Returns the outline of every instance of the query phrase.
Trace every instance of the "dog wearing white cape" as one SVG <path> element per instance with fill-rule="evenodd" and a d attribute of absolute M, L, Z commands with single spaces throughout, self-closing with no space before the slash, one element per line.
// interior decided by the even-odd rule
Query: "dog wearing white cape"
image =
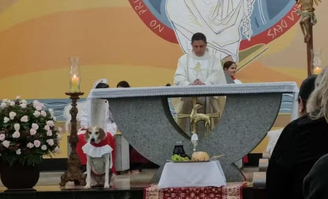
<path fill-rule="evenodd" d="M 107 136 L 103 129 L 95 126 L 96 127 L 89 127 L 85 134 L 85 138 L 87 142 L 82 148 L 83 152 L 87 155 L 87 163 L 86 167 L 87 173 L 86 184 L 85 188 L 90 188 L 94 186 L 102 186 L 105 188 L 110 188 L 110 181 L 112 177 L 111 169 L 113 165 L 112 156 L 112 149 L 109 145 L 107 140 Z"/>

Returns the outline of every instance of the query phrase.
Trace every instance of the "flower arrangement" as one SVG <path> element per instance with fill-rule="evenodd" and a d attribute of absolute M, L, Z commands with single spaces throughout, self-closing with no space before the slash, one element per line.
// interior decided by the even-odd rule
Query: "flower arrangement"
<path fill-rule="evenodd" d="M 60 136 L 61 129 L 56 129 L 55 126 L 56 119 L 52 109 L 46 110 L 44 105 L 36 100 L 30 103 L 17 97 L 17 100 L 11 100 L 3 99 L 0 105 L 0 154 L 3 161 L 11 164 L 16 163 L 27 166 L 40 164 L 44 155 L 52 156 L 54 154 L 60 152 L 59 145 Z"/>

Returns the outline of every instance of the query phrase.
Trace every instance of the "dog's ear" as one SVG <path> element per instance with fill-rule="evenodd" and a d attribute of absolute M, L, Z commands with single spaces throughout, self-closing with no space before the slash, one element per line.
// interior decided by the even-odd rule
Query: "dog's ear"
<path fill-rule="evenodd" d="M 84 135 L 85 140 L 88 141 L 89 139 L 89 131 L 90 133 L 89 129 L 87 129 Z"/>
<path fill-rule="evenodd" d="M 99 140 L 102 140 L 106 138 L 106 134 L 102 128 L 99 128 Z"/>

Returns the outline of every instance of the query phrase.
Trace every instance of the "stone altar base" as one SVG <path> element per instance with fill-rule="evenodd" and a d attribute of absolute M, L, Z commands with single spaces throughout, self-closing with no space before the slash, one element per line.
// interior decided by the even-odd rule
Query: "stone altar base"
<path fill-rule="evenodd" d="M 0 183 L 0 198 L 3 199 L 56 199 L 90 199 L 95 198 L 118 199 L 144 199 L 144 189 L 150 186 L 152 177 L 156 171 L 155 169 L 146 169 L 138 174 L 128 174 L 118 175 L 115 180 L 112 188 L 108 189 L 96 188 L 88 190 L 83 189 L 83 187 L 74 186 L 73 184 L 69 184 L 66 188 L 62 189 L 58 185 L 61 173 L 63 172 L 42 172 L 38 184 L 35 188 L 35 192 L 22 191 L 12 192 L 5 192 L 6 188 Z M 265 199 L 265 188 L 255 188 L 250 185 L 243 187 L 243 199 Z M 253 172 L 258 171 L 258 168 L 255 167 L 251 168 L 245 168 L 243 172 L 248 182 L 252 181 Z"/>

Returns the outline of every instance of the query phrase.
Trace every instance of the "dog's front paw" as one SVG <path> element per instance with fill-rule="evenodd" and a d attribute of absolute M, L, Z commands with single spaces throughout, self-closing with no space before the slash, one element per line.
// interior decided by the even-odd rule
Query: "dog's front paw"
<path fill-rule="evenodd" d="M 107 183 L 105 183 L 104 188 L 110 188 L 110 185 Z"/>
<path fill-rule="evenodd" d="M 87 185 L 83 188 L 88 189 L 92 188 L 91 187 L 91 185 L 89 184 L 85 184 Z"/>

